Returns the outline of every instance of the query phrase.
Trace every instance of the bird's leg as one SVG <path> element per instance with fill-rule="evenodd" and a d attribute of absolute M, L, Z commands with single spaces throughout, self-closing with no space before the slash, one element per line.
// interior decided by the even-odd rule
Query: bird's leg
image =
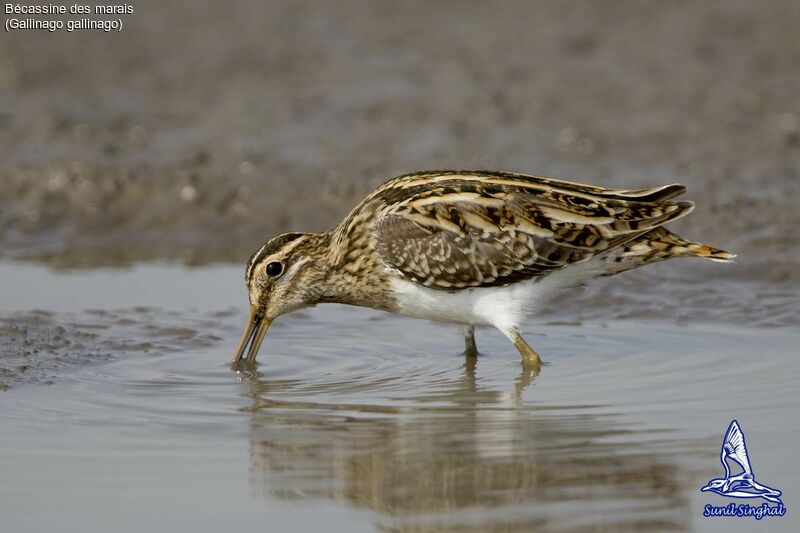
<path fill-rule="evenodd" d="M 461 327 L 464 335 L 465 345 L 465 355 L 468 357 L 478 357 L 478 352 L 477 347 L 475 339 L 475 330 L 474 326 L 470 325 L 466 325 Z"/>
<path fill-rule="evenodd" d="M 523 365 L 530 366 L 538 369 L 541 365 L 542 362 L 540 357 L 536 351 L 525 341 L 517 330 L 513 330 L 509 336 L 522 357 Z"/>

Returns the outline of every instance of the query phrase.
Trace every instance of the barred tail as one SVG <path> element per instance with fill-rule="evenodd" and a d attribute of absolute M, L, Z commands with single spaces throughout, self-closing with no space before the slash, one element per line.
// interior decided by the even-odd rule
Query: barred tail
<path fill-rule="evenodd" d="M 694 256 L 706 258 L 718 262 L 731 262 L 738 256 L 730 252 L 701 243 L 691 242 L 686 253 L 682 255 Z"/>
<path fill-rule="evenodd" d="M 737 255 L 699 242 L 687 240 L 663 228 L 658 228 L 663 231 L 664 235 L 653 235 L 650 239 L 650 244 L 653 248 L 661 250 L 669 254 L 666 258 L 670 256 L 689 256 L 705 258 L 713 261 L 722 262 L 731 262 Z M 642 237 L 646 237 L 654 232 L 650 232 Z"/>
<path fill-rule="evenodd" d="M 727 251 L 704 244 L 684 239 L 662 227 L 658 227 L 645 233 L 613 250 L 609 255 L 602 257 L 604 265 L 601 275 L 612 275 L 648 264 L 657 262 L 676 257 L 699 257 L 719 262 L 730 262 L 737 256 Z"/>

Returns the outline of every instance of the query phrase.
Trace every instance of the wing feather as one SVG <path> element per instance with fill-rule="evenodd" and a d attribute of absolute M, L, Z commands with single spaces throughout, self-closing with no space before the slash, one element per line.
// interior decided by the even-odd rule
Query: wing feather
<path fill-rule="evenodd" d="M 435 170 L 418 172 L 399 176 L 387 182 L 374 191 L 373 196 L 383 194 L 390 190 L 401 190 L 420 185 L 431 186 L 450 180 L 489 182 L 508 185 L 535 191 L 560 190 L 582 195 L 630 201 L 649 202 L 661 202 L 684 193 L 687 189 L 679 183 L 650 188 L 636 189 L 611 189 L 598 186 L 533 175 L 486 170 Z"/>
<path fill-rule="evenodd" d="M 735 420 L 731 422 L 723 442 L 723 449 L 727 452 L 727 456 L 737 462 L 743 469 L 745 473 L 752 474 L 752 471 L 745 442 L 743 433 L 737 421 Z"/>
<path fill-rule="evenodd" d="M 507 175 L 492 179 L 466 179 L 460 175 L 427 177 L 398 182 L 372 199 L 385 205 L 382 215 L 374 224 L 378 250 L 388 265 L 412 280 L 432 288 L 446 290 L 503 285 L 526 279 L 541 277 L 570 264 L 587 260 L 635 238 L 643 233 L 686 214 L 693 208 L 692 202 L 644 202 L 642 198 L 669 197 L 678 193 L 679 186 L 621 192 L 562 182 L 555 189 L 555 181 L 542 178 L 532 182 L 515 181 Z M 623 200 L 625 194 L 637 200 Z"/>

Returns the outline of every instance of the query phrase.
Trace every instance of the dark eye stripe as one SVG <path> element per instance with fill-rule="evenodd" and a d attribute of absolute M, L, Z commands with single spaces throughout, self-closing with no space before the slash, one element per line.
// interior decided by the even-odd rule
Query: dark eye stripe
<path fill-rule="evenodd" d="M 257 251 L 249 259 L 245 274 L 246 283 L 249 284 L 253 276 L 255 270 L 255 266 L 261 262 L 267 257 L 275 253 L 285 246 L 289 243 L 301 237 L 306 234 L 297 232 L 295 233 L 286 233 L 275 237 L 266 243 Z"/>

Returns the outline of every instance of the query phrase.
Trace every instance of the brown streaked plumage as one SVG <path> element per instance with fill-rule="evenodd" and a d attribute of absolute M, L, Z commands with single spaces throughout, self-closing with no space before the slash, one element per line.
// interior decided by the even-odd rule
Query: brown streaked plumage
<path fill-rule="evenodd" d="M 524 341 L 517 328 L 534 303 L 557 289 L 600 276 L 606 276 L 673 257 L 694 256 L 727 262 L 735 255 L 679 237 L 661 226 L 691 212 L 694 203 L 671 201 L 686 189 L 677 184 L 645 189 L 617 190 L 541 177 L 493 171 L 431 171 L 404 175 L 389 181 L 372 192 L 333 230 L 318 234 L 285 233 L 267 242 L 251 257 L 245 272 L 252 312 L 233 362 L 254 361 L 267 327 L 279 315 L 319 303 L 337 302 L 465 325 L 467 353 L 475 352 L 474 325 L 494 325 L 515 344 L 527 364 L 539 366 L 539 355 Z"/>

